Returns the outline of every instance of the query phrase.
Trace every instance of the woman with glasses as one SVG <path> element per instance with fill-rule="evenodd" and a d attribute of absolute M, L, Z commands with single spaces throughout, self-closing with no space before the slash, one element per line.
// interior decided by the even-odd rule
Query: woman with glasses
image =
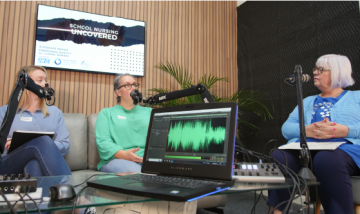
<path fill-rule="evenodd" d="M 139 85 L 132 76 L 126 74 L 124 75 L 118 75 L 114 80 L 114 91 L 117 96 L 117 105 L 113 107 L 102 109 L 97 118 L 95 126 L 95 132 L 96 142 L 100 158 L 100 161 L 97 167 L 99 171 L 110 173 L 133 172 L 137 172 L 141 171 L 141 164 L 143 160 L 143 156 L 150 117 L 151 112 L 151 108 L 144 107 L 134 104 L 132 99 L 130 93 L 139 87 Z"/>
<path fill-rule="evenodd" d="M 320 94 L 308 97 L 303 100 L 306 137 L 308 142 L 344 142 L 336 150 L 329 150 L 311 151 L 313 162 L 313 171 L 317 181 L 321 183 L 317 188 L 319 197 L 325 212 L 337 214 L 342 213 L 348 214 L 353 213 L 353 196 L 350 176 L 356 175 L 360 175 L 360 92 L 345 90 L 343 88 L 353 85 L 355 80 L 351 77 L 352 71 L 350 60 L 345 56 L 332 54 L 322 56 L 316 61 L 316 66 L 313 70 L 314 78 L 314 84 L 321 92 Z M 288 140 L 288 143 L 295 142 L 299 142 L 300 129 L 299 124 L 298 107 L 296 107 L 282 127 L 283 136 Z M 282 150 L 283 153 L 277 150 L 272 155 L 283 164 L 287 164 L 294 172 L 298 173 L 302 167 L 299 158 L 299 150 Z M 289 199 L 289 194 L 288 190 L 271 190 L 269 193 L 269 200 L 270 210 L 277 208 L 274 213 L 280 213 L 285 207 L 286 203 L 277 207 L 278 204 Z"/>

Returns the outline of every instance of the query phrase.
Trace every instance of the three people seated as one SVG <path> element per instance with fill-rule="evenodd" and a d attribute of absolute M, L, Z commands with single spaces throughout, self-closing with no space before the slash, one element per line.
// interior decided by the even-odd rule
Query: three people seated
<path fill-rule="evenodd" d="M 345 56 L 331 54 L 322 56 L 317 60 L 314 70 L 314 84 L 322 93 L 303 99 L 307 142 L 345 142 L 335 150 L 312 151 L 314 173 L 320 185 L 318 187 L 318 194 L 326 213 L 352 213 L 353 207 L 352 188 L 349 176 L 360 175 L 360 110 L 360 92 L 342 89 L 354 84 L 350 60 Z M 24 93 L 20 101 L 5 147 L 5 152 L 1 155 L 0 174 L 16 174 L 29 173 L 33 176 L 71 175 L 71 171 L 63 158 L 69 151 L 70 142 L 61 112 L 56 106 L 46 106 L 45 100 L 39 98 L 33 93 L 25 89 Z M 134 105 L 130 95 L 131 91 L 137 89 L 139 85 L 132 76 L 127 74 L 117 76 L 114 80 L 114 91 L 117 96 L 118 105 L 101 110 L 96 121 L 95 133 L 100 159 L 98 170 L 102 172 L 112 173 L 141 171 L 141 166 L 150 116 L 151 108 Z M 7 153 L 14 130 L 41 131 L 52 131 L 56 133 L 54 140 L 44 136 L 30 141 L 11 153 Z M 296 107 L 282 127 L 283 136 L 290 142 L 296 142 L 299 138 L 299 124 L 298 107 Z M 272 156 L 283 164 L 287 164 L 293 171 L 297 172 L 302 168 L 298 156 L 298 151 L 284 150 L 284 154 L 278 151 L 273 152 Z M 47 80 L 47 74 L 46 69 L 36 66 L 25 66 L 24 70 L 36 84 L 44 87 Z M 269 195 L 270 210 L 290 197 L 287 190 L 270 190 Z M 4 120 L 7 105 L 0 107 L 0 123 Z M 278 208 L 274 213 L 280 213 L 285 205 Z"/>

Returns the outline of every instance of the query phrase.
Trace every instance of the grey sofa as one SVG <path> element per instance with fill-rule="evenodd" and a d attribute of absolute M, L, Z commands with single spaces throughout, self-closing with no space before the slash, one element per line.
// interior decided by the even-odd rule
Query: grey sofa
<path fill-rule="evenodd" d="M 99 156 L 96 144 L 95 135 L 94 130 L 95 124 L 98 114 L 92 114 L 87 117 L 83 114 L 77 113 L 64 113 L 63 115 L 66 127 L 69 133 L 70 145 L 69 153 L 64 157 L 71 170 L 73 175 L 84 174 L 90 174 L 103 173 L 97 171 L 97 167 L 96 167 L 99 162 Z M 215 196 L 209 196 L 199 199 L 197 205 L 198 209 L 217 207 L 226 205 L 227 197 L 226 195 L 217 195 Z"/>
<path fill-rule="evenodd" d="M 96 119 L 98 114 L 91 114 L 88 118 L 86 115 L 77 113 L 64 113 L 63 115 L 66 127 L 69 133 L 70 145 L 69 153 L 64 157 L 74 175 L 81 174 L 89 174 L 102 173 L 97 171 L 97 167 L 96 167 L 99 162 L 99 158 L 98 151 L 96 145 L 95 135 L 94 130 Z"/>

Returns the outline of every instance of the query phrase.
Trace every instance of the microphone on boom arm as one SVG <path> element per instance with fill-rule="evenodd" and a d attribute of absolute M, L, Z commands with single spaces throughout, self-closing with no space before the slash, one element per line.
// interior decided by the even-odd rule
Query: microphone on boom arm
<path fill-rule="evenodd" d="M 23 77 L 25 88 L 30 91 L 37 95 L 39 98 L 43 98 L 47 100 L 51 100 L 51 96 L 54 96 L 54 89 L 50 88 L 48 84 L 49 83 L 46 83 L 44 88 L 43 88 L 37 84 L 29 77 L 25 71 L 23 71 Z M 50 105 L 53 105 L 55 101 L 55 96 L 54 98 L 54 102 Z M 49 105 L 48 103 L 47 105 Z"/>
<path fill-rule="evenodd" d="M 45 97 L 47 100 L 51 100 L 51 96 L 53 96 L 55 92 L 54 93 L 54 89 L 50 88 L 48 83 L 46 83 L 44 88 L 43 88 L 45 92 Z"/>
<path fill-rule="evenodd" d="M 55 102 L 55 97 L 54 95 L 55 93 L 54 89 L 50 88 L 48 83 L 46 83 L 44 88 L 43 88 L 45 92 L 45 94 L 46 104 L 50 106 L 54 104 Z M 54 99 L 53 103 L 52 104 L 48 104 L 47 100 L 48 101 L 50 101 L 52 96 L 54 96 Z"/>
<path fill-rule="evenodd" d="M 285 82 L 286 83 L 292 86 L 295 86 L 296 85 L 296 81 L 295 76 L 293 73 L 292 75 L 284 80 Z M 304 82 L 309 82 L 311 79 L 310 75 L 306 74 L 301 74 L 301 81 Z"/>
<path fill-rule="evenodd" d="M 143 99 L 142 94 L 142 93 L 138 91 L 138 89 L 135 90 L 130 93 L 131 98 L 133 99 L 133 103 L 136 105 L 137 103 L 141 103 Z"/>

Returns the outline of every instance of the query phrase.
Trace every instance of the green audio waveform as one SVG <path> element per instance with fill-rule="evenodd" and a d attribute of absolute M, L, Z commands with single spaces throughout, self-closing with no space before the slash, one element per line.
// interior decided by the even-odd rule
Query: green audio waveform
<path fill-rule="evenodd" d="M 219 126 L 215 128 L 211 127 L 212 122 L 210 118 L 210 120 L 198 121 L 177 122 L 172 126 L 170 128 L 168 136 L 168 149 L 172 149 L 177 152 L 180 146 L 182 150 L 193 151 L 207 151 L 211 143 L 220 144 L 224 143 L 225 137 L 225 127 Z"/>

